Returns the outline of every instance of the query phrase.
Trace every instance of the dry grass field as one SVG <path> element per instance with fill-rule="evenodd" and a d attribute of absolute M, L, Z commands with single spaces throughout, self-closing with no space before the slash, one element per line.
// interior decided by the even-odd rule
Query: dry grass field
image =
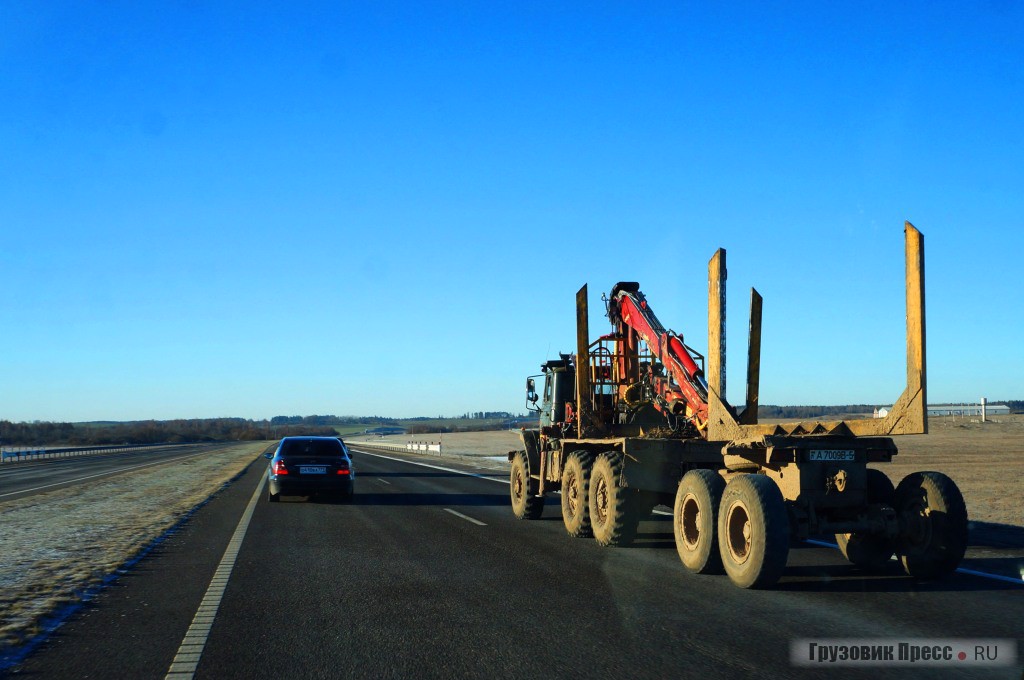
<path fill-rule="evenodd" d="M 1010 415 L 981 423 L 958 417 L 936 417 L 929 420 L 930 431 L 928 435 L 903 436 L 894 438 L 900 452 L 892 463 L 877 465 L 897 484 L 906 475 L 914 471 L 931 470 L 942 472 L 953 478 L 963 492 L 971 520 L 976 521 L 1024 526 L 1024 415 Z M 414 436 L 394 436 L 376 440 L 401 444 L 409 441 L 442 443 L 444 456 L 471 457 L 490 467 L 508 467 L 502 457 L 508 450 L 521 448 L 517 431 L 491 431 Z"/>
<path fill-rule="evenodd" d="M 935 470 L 950 476 L 960 488 L 965 498 L 970 520 L 1024 526 L 1024 414 L 997 417 L 985 423 L 959 417 L 934 417 L 929 419 L 929 434 L 895 437 L 899 452 L 892 463 L 878 466 L 896 483 L 908 473 L 919 470 Z"/>

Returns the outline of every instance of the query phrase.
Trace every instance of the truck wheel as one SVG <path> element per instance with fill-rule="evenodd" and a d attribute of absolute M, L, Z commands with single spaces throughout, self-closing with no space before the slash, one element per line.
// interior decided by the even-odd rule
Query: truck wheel
<path fill-rule="evenodd" d="M 719 507 L 726 484 L 723 478 L 715 470 L 695 469 L 686 473 L 679 483 L 674 504 L 673 525 L 676 546 L 681 560 L 688 570 L 695 573 L 722 573 L 722 562 L 716 534 Z"/>
<path fill-rule="evenodd" d="M 893 539 L 884 535 L 861 532 L 835 534 L 838 546 L 841 552 L 851 563 L 868 571 L 876 572 L 882 570 L 888 563 L 895 550 L 895 545 Z M 871 504 L 884 504 L 892 507 L 894 500 L 894 486 L 885 473 L 874 469 L 868 469 L 866 480 L 866 503 Z"/>
<path fill-rule="evenodd" d="M 525 451 L 519 451 L 513 459 L 510 473 L 511 503 L 514 516 L 518 519 L 528 519 L 532 520 L 540 518 L 543 511 L 544 498 L 535 496 L 537 485 L 530 477 L 527 455 Z"/>
<path fill-rule="evenodd" d="M 593 535 L 599 544 L 605 546 L 617 546 L 628 545 L 635 538 L 639 519 L 637 510 L 639 499 L 634 490 L 620 486 L 619 481 L 622 470 L 622 459 L 616 451 L 609 451 L 600 455 L 594 463 L 591 475 L 588 502 Z"/>
<path fill-rule="evenodd" d="M 896 552 L 906 573 L 916 578 L 934 578 L 946 575 L 955 570 L 964 556 L 968 539 L 967 512 L 961 492 L 950 478 L 940 472 L 916 472 L 905 477 L 895 489 L 894 506 L 900 521 L 901 534 L 897 542 Z"/>
<path fill-rule="evenodd" d="M 743 588 L 763 588 L 773 586 L 781 576 L 787 560 L 789 548 L 789 524 L 787 511 L 780 491 L 773 480 L 763 475 L 743 474 L 732 479 L 725 487 L 718 514 L 718 536 L 721 559 L 726 572 L 734 584 Z"/>
<path fill-rule="evenodd" d="M 577 537 L 588 537 L 592 535 L 591 522 L 588 509 L 588 497 L 591 472 L 592 457 L 590 453 L 584 450 L 571 452 L 565 462 L 562 475 L 561 486 L 561 504 L 563 520 L 566 529 L 570 536 Z"/>

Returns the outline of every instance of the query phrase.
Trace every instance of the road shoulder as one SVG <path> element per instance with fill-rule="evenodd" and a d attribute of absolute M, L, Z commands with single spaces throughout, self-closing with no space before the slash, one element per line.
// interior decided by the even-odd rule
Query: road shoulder
<path fill-rule="evenodd" d="M 49 678 L 163 677 L 173 658 L 256 485 L 266 469 L 258 458 L 240 477 L 216 494 L 179 528 L 150 551 L 145 557 L 84 605 L 25 660 L 2 674 L 14 677 L 33 674 Z"/>

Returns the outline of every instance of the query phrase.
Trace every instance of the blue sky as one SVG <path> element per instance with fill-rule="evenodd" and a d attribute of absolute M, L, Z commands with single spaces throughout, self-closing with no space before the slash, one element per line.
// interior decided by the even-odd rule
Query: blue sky
<path fill-rule="evenodd" d="M 0 420 L 80 420 L 308 414 L 452 415 L 472 410 L 522 410 L 524 380 L 543 360 L 574 348 L 574 293 L 585 282 L 590 286 L 592 336 L 606 331 L 599 296 L 619 280 L 638 280 L 659 317 L 700 351 L 706 349 L 706 264 L 716 247 L 727 248 L 729 264 L 729 399 L 742 402 L 748 289 L 755 285 L 765 298 L 761 403 L 792 404 L 892 403 L 904 385 L 903 220 L 911 220 L 926 236 L 929 397 L 932 402 L 1024 398 L 1024 303 L 1019 271 L 1024 249 L 1024 11 L 1018 3 L 506 3 L 208 3 L 3 3 L 0 21 Z"/>

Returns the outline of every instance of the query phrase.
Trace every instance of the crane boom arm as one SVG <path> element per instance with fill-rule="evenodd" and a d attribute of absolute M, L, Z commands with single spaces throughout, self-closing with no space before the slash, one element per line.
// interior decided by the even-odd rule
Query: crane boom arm
<path fill-rule="evenodd" d="M 701 369 L 680 336 L 664 327 L 653 312 L 636 282 L 620 282 L 613 287 L 609 302 L 609 318 L 619 334 L 634 333 L 645 342 L 653 355 L 662 363 L 670 379 L 652 377 L 651 383 L 655 393 L 655 406 L 674 415 L 684 414 L 702 434 L 706 431 L 708 415 L 707 382 Z"/>

